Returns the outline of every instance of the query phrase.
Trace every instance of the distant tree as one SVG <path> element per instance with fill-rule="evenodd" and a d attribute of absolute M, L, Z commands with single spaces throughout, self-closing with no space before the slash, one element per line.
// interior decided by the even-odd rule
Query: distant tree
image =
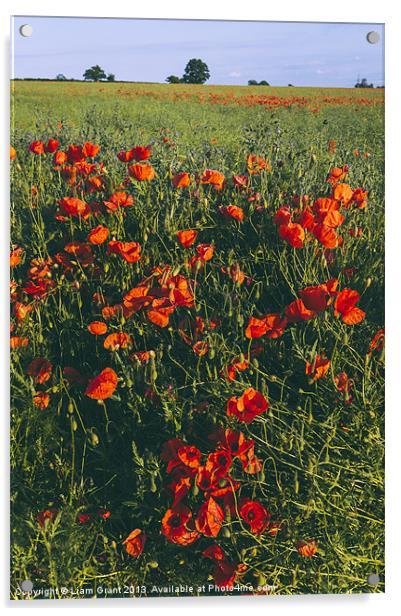
<path fill-rule="evenodd" d="M 56 79 L 56 80 L 61 81 L 66 81 L 67 79 L 65 75 L 60 73 L 61 74 L 57 74 Z"/>
<path fill-rule="evenodd" d="M 182 82 L 182 80 L 177 76 L 175 75 L 171 75 L 167 77 L 165 81 L 168 83 L 173 84 L 177 84 Z"/>
<path fill-rule="evenodd" d="M 194 59 L 189 60 L 185 68 L 184 74 L 182 79 L 184 83 L 193 84 L 202 84 L 206 82 L 210 77 L 210 73 L 208 67 L 205 62 L 200 59 L 196 59 L 192 58 Z"/>
<path fill-rule="evenodd" d="M 256 80 L 252 79 L 250 80 L 248 80 L 248 86 L 254 86 L 258 85 L 258 82 Z"/>
<path fill-rule="evenodd" d="M 85 71 L 84 75 L 83 73 L 84 80 L 93 81 L 97 82 L 106 79 L 106 74 L 102 68 L 98 65 L 95 65 Z"/>
<path fill-rule="evenodd" d="M 357 88 L 373 88 L 373 84 L 368 84 L 366 77 L 361 80 L 358 80 L 354 87 Z"/>
<path fill-rule="evenodd" d="M 110 82 L 114 82 L 115 80 L 115 75 L 111 73 L 110 72 L 107 76 L 107 81 Z"/>
<path fill-rule="evenodd" d="M 261 80 L 263 81 L 260 81 L 258 85 L 263 86 L 267 86 L 271 85 L 265 80 Z"/>
<path fill-rule="evenodd" d="M 288 86 L 289 87 L 294 87 L 293 84 L 289 83 Z"/>

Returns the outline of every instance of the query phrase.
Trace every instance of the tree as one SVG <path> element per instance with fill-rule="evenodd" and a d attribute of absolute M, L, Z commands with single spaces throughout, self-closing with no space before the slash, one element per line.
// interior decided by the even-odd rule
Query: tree
<path fill-rule="evenodd" d="M 114 82 L 115 80 L 115 75 L 111 73 L 110 72 L 107 76 L 107 81 L 110 82 Z"/>
<path fill-rule="evenodd" d="M 210 73 L 208 67 L 205 62 L 200 59 L 193 59 L 195 58 L 189 60 L 185 68 L 183 79 L 183 83 L 194 84 L 202 84 L 206 82 L 210 77 Z"/>
<path fill-rule="evenodd" d="M 256 80 L 252 79 L 250 80 L 248 80 L 248 86 L 254 86 L 258 85 L 258 82 Z"/>
<path fill-rule="evenodd" d="M 86 70 L 83 76 L 85 80 L 94 81 L 96 82 L 99 81 L 106 79 L 106 74 L 102 68 L 98 65 L 96 65 Z"/>
<path fill-rule="evenodd" d="M 174 84 L 181 83 L 182 81 L 178 76 L 174 75 L 171 75 L 167 77 L 166 80 L 167 83 Z"/>
<path fill-rule="evenodd" d="M 373 88 L 373 84 L 368 84 L 367 79 L 365 78 L 363 78 L 360 82 L 358 78 L 358 80 L 354 87 L 357 88 Z"/>
<path fill-rule="evenodd" d="M 66 81 L 67 79 L 65 75 L 60 73 L 61 74 L 57 74 L 56 79 L 56 80 L 61 81 Z"/>
<path fill-rule="evenodd" d="M 267 86 L 271 85 L 265 80 L 261 80 L 263 81 L 260 81 L 258 85 L 261 86 Z"/>

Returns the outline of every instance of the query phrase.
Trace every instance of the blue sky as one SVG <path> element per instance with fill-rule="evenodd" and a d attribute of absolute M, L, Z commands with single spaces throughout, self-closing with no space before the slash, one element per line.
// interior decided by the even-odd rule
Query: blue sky
<path fill-rule="evenodd" d="M 12 21 L 13 77 L 53 77 L 62 72 L 66 77 L 80 79 L 86 68 L 98 63 L 107 72 L 115 73 L 117 79 L 134 81 L 163 82 L 169 74 L 182 75 L 187 62 L 191 57 L 201 58 L 208 64 L 211 75 L 208 84 L 246 84 L 249 79 L 266 80 L 273 85 L 352 87 L 358 76 L 378 85 L 384 85 L 384 26 L 380 24 L 364 24 L 202 21 L 35 17 L 14 17 Z M 30 24 L 33 28 L 33 37 L 25 38 L 18 33 L 21 24 Z M 367 43 L 366 34 L 373 30 L 380 34 L 380 42 L 374 45 Z"/>

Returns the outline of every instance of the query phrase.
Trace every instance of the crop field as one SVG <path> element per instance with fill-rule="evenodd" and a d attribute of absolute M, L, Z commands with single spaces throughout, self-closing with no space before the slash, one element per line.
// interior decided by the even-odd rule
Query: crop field
<path fill-rule="evenodd" d="M 384 90 L 163 85 L 153 84 L 12 81 L 11 182 L 11 599 L 251 594 L 364 593 L 384 590 Z M 34 584 L 31 593 L 21 590 L 28 579 Z"/>

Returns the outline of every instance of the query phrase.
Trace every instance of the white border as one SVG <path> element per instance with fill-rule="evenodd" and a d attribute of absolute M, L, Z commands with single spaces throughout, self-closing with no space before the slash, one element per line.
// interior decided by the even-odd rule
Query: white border
<path fill-rule="evenodd" d="M 400 493 L 400 453 L 401 417 L 399 384 L 400 378 L 401 322 L 400 286 L 401 240 L 401 197 L 400 193 L 401 137 L 400 125 L 401 91 L 400 82 L 401 30 L 395 1 L 385 0 L 378 2 L 355 0 L 348 2 L 323 2 L 319 0 L 289 0 L 271 3 L 266 0 L 256 0 L 234 4 L 232 0 L 204 0 L 195 4 L 182 0 L 155 0 L 145 3 L 122 0 L 112 5 L 93 0 L 70 0 L 64 3 L 56 3 L 52 0 L 38 0 L 34 3 L 20 0 L 3 0 L 0 7 L 1 51 L 1 124 L 0 207 L 1 257 L 0 278 L 2 305 L 0 330 L 2 350 L 1 354 L 0 387 L 2 405 L 0 422 L 1 434 L 0 449 L 3 486 L 0 533 L 1 601 L 6 609 L 22 609 L 37 608 L 78 612 L 85 609 L 96 609 L 101 612 L 108 609 L 133 609 L 136 613 L 160 610 L 171 613 L 184 610 L 199 613 L 217 609 L 233 616 L 252 610 L 253 614 L 280 613 L 337 614 L 339 610 L 359 614 L 377 616 L 377 611 L 389 610 L 400 603 L 399 590 L 401 575 L 399 564 L 401 558 L 400 525 L 401 500 Z M 6 311 L 8 291 L 8 190 L 9 104 L 8 85 L 9 73 L 9 31 L 10 15 L 33 15 L 69 16 L 171 18 L 349 22 L 385 23 L 386 31 L 386 314 L 387 344 L 386 385 L 386 595 L 303 596 L 299 597 L 175 599 L 53 602 L 8 602 L 8 402 L 5 394 L 8 390 L 8 316 Z"/>

